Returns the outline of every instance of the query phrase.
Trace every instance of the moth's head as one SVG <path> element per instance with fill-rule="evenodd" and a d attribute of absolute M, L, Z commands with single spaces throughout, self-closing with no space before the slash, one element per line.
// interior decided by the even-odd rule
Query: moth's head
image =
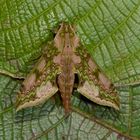
<path fill-rule="evenodd" d="M 69 23 L 64 22 L 60 24 L 60 27 L 58 31 L 59 36 L 63 37 L 62 38 L 66 35 L 69 35 L 69 38 L 71 38 L 75 36 L 76 35 L 75 30 L 76 30 L 74 25 L 69 24 Z"/>
<path fill-rule="evenodd" d="M 77 37 L 75 30 L 76 32 L 75 26 L 69 23 L 63 22 L 60 24 L 60 26 L 57 32 L 56 33 L 55 39 L 54 40 L 57 48 L 61 51 L 62 51 L 64 47 L 68 46 L 73 48 L 73 49 L 77 47 L 79 42 L 79 40 L 78 35 Z"/>

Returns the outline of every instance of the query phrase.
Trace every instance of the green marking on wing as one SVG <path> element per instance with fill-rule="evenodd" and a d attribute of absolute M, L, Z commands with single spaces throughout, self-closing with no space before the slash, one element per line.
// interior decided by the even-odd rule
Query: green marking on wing
<path fill-rule="evenodd" d="M 56 77 L 60 70 L 58 65 L 54 64 L 53 61 L 54 56 L 58 55 L 57 48 L 54 47 L 53 43 L 50 43 L 46 48 L 41 57 L 33 69 L 29 74 L 23 83 L 23 87 L 19 95 L 18 96 L 16 104 L 17 111 L 22 109 L 28 107 L 34 106 L 44 102 L 56 93 L 58 90 L 56 82 Z"/>
<path fill-rule="evenodd" d="M 96 103 L 101 105 L 108 106 L 112 107 L 116 109 L 119 109 L 119 98 L 116 90 L 111 82 L 106 76 L 100 69 L 99 67 L 90 56 L 88 52 L 81 46 L 79 46 L 76 51 L 77 51 L 76 54 L 80 57 L 82 61 L 80 64 L 76 66 L 76 73 L 78 74 L 80 82 L 78 87 L 77 89 L 79 92 L 90 100 Z"/>

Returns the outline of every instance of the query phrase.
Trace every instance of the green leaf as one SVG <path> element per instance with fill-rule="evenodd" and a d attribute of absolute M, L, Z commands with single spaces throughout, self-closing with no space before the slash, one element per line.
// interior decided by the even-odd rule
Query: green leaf
<path fill-rule="evenodd" d="M 17 139 L 43 139 L 63 140 L 67 139 L 78 140 L 84 140 L 103 139 L 112 140 L 129 138 L 127 139 L 140 139 L 140 85 L 140 51 L 139 47 L 140 41 L 140 17 L 140 1 L 138 0 L 86 0 L 36 0 L 37 1 L 29 0 L 0 0 L 0 74 L 0 139 L 4 140 Z M 48 41 L 53 39 L 53 30 L 63 21 L 67 21 L 77 26 L 77 33 L 82 43 L 97 63 L 108 76 L 118 87 L 117 89 L 120 96 L 121 108 L 118 112 L 111 108 L 100 106 L 89 101 L 75 92 L 72 98 L 72 112 L 70 116 L 66 118 L 58 95 L 53 99 L 48 100 L 46 103 L 37 107 L 29 108 L 19 112 L 15 112 L 14 104 L 16 95 L 19 90 L 22 80 L 14 79 L 25 77 L 26 75 L 31 69 L 41 54 L 41 51 L 43 47 Z"/>

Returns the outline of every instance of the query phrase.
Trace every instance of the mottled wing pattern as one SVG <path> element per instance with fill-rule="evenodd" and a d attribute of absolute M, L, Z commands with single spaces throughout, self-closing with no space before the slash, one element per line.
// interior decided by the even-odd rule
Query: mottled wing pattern
<path fill-rule="evenodd" d="M 58 72 L 59 74 L 59 68 L 54 62 L 53 64 L 53 59 L 58 53 L 57 48 L 55 47 L 53 42 L 51 42 L 47 44 L 47 46 L 44 51 L 43 54 L 37 63 L 32 71 L 28 74 L 26 79 L 24 81 L 20 92 L 17 99 L 16 105 L 16 109 L 17 111 L 22 109 L 28 107 L 34 106 L 46 101 L 48 99 L 55 94 L 58 90 L 56 82 L 56 76 Z"/>
<path fill-rule="evenodd" d="M 78 74 L 79 80 L 79 85 L 77 89 L 80 93 L 90 100 L 96 103 L 101 105 L 108 106 L 112 107 L 118 110 L 119 108 L 119 98 L 116 90 L 111 82 L 101 70 L 99 67 L 90 56 L 87 51 L 88 50 L 85 50 L 83 46 L 78 46 L 76 50 L 76 54 L 81 57 L 81 62 L 80 64 L 76 66 L 76 73 Z"/>

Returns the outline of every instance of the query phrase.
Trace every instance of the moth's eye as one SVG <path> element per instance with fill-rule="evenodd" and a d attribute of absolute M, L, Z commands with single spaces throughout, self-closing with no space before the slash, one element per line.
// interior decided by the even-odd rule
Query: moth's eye
<path fill-rule="evenodd" d="M 71 32 L 70 35 L 70 37 L 73 37 L 74 35 L 75 34 Z"/>
<path fill-rule="evenodd" d="M 60 35 L 62 37 L 64 37 L 64 32 L 61 32 Z"/>

